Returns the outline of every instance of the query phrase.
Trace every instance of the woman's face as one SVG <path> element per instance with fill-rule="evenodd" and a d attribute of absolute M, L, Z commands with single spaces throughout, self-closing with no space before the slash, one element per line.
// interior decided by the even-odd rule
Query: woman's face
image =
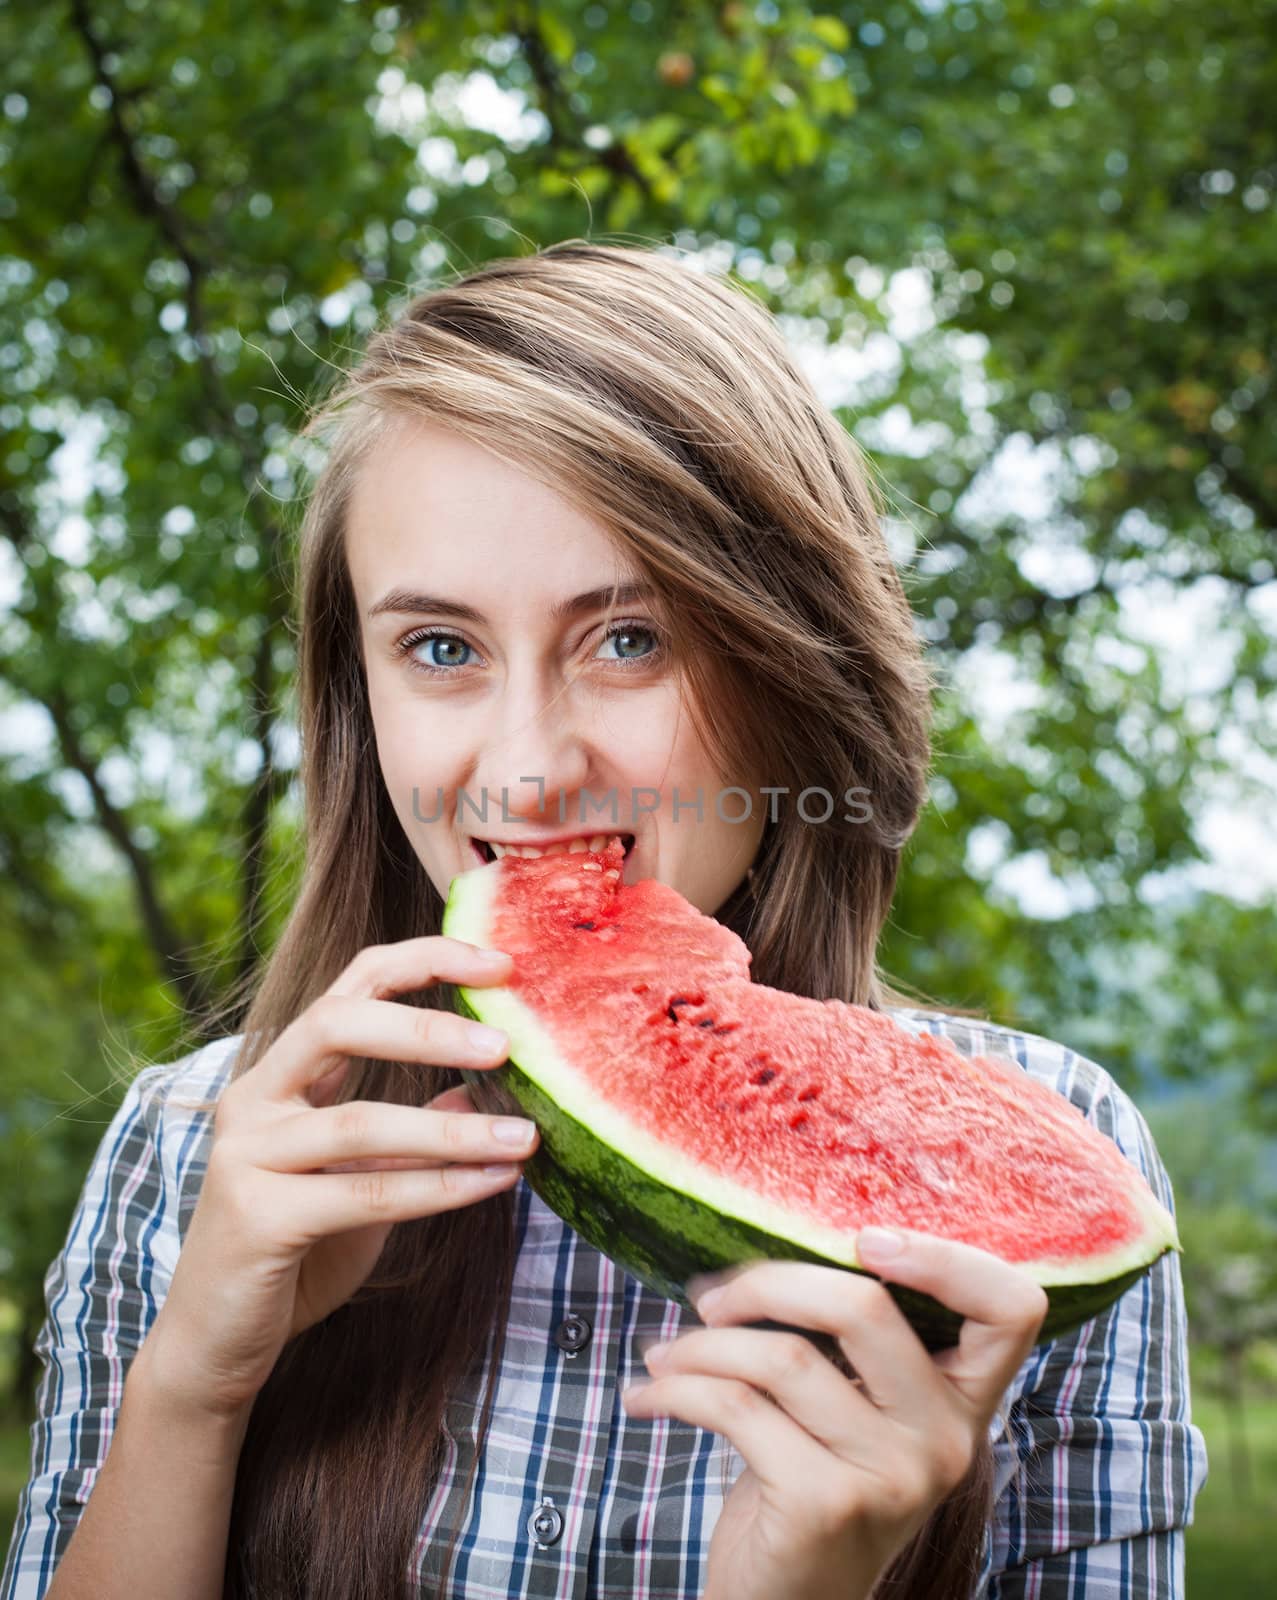
<path fill-rule="evenodd" d="M 618 601 L 607 622 L 607 590 L 639 580 L 603 526 L 545 485 L 449 429 L 407 418 L 385 432 L 360 472 L 350 508 L 347 542 L 380 767 L 398 819 L 439 893 L 445 896 L 453 876 L 491 859 L 478 841 L 517 845 L 632 833 L 623 879 L 655 878 L 675 888 L 702 911 L 713 914 L 739 884 L 755 855 L 765 823 L 758 781 L 718 773 L 680 704 L 680 683 L 651 603 L 640 595 Z"/>

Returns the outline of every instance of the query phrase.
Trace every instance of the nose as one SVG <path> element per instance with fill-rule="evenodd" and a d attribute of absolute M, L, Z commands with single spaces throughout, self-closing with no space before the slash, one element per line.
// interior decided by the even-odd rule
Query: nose
<path fill-rule="evenodd" d="M 591 771 L 591 751 L 569 689 L 559 688 L 552 691 L 499 696 L 486 720 L 478 714 L 476 748 L 469 780 L 458 800 L 461 826 L 481 831 L 484 822 L 500 833 L 503 823 L 528 824 L 544 828 L 559 822 L 569 825 L 577 820 L 578 796 Z"/>

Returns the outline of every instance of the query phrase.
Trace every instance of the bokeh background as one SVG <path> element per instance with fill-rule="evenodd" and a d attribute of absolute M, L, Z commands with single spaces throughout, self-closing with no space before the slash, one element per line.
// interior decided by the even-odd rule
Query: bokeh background
<path fill-rule="evenodd" d="M 774 311 L 821 394 L 872 456 L 891 495 L 888 528 L 942 683 L 932 799 L 909 851 L 884 953 L 889 970 L 931 995 L 1058 1038 L 1109 1067 L 1149 1116 L 1176 1186 L 1193 1341 L 1194 1413 L 1210 1443 L 1211 1473 L 1188 1538 L 1190 1593 L 1258 1593 L 1277 1573 L 1268 1526 L 1277 1494 L 1277 1037 L 1272 999 L 1277 889 L 1277 418 L 1272 386 L 1277 265 L 1277 6 L 1270 0 L 935 0 L 879 5 L 482 0 L 380 5 L 351 0 L 2 0 L 0 7 L 0 1005 L 0 1530 L 26 1474 L 43 1276 L 136 1056 L 162 1061 L 196 1006 L 263 959 L 287 906 L 298 867 L 291 550 L 314 447 L 298 442 L 298 420 L 385 309 L 443 273 L 571 236 L 664 242 L 740 279 Z"/>

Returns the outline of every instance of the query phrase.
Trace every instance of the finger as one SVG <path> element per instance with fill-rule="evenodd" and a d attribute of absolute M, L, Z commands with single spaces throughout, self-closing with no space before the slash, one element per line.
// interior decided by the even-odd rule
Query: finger
<path fill-rule="evenodd" d="M 326 1172 L 366 1170 L 372 1167 L 380 1167 L 384 1169 L 403 1168 L 416 1168 L 437 1165 L 437 1162 L 406 1157 L 356 1160 L 335 1164 L 325 1165 L 321 1170 Z M 470 1113 L 476 1110 L 465 1084 L 451 1087 L 427 1102 L 427 1109 Z"/>
<path fill-rule="evenodd" d="M 513 1186 L 522 1174 L 518 1162 L 504 1162 L 484 1167 L 451 1165 L 405 1170 L 362 1170 L 345 1173 L 306 1173 L 301 1203 L 295 1201 L 300 1185 L 295 1176 L 274 1175 L 270 1181 L 290 1184 L 289 1199 L 275 1206 L 275 1214 L 290 1217 L 294 1237 L 304 1244 L 375 1223 L 403 1221 L 456 1209 L 487 1199 Z"/>
<path fill-rule="evenodd" d="M 886 1280 L 923 1291 L 964 1318 L 956 1351 L 945 1352 L 934 1364 L 981 1422 L 985 1424 L 1036 1342 L 1050 1303 L 1044 1289 L 1025 1270 L 977 1247 L 924 1234 L 892 1229 L 902 1242 L 897 1253 L 882 1255 L 863 1229 L 856 1245 L 863 1261 Z"/>
<path fill-rule="evenodd" d="M 321 1077 L 313 1081 L 308 1088 L 306 1098 L 312 1106 L 324 1107 L 335 1103 L 345 1081 L 351 1065 L 350 1058 L 343 1058 Z"/>
<path fill-rule="evenodd" d="M 471 1113 L 477 1110 L 467 1085 L 461 1084 L 446 1089 L 427 1102 L 427 1109 Z"/>
<path fill-rule="evenodd" d="M 506 952 L 483 953 L 477 946 L 445 935 L 419 936 L 392 943 L 367 946 L 357 954 L 326 992 L 380 1000 L 423 987 L 441 979 L 460 982 L 471 988 L 506 982 L 514 959 Z"/>
<path fill-rule="evenodd" d="M 671 1416 L 726 1437 L 762 1483 L 792 1495 L 796 1483 L 817 1481 L 815 1474 L 827 1473 L 831 1461 L 826 1451 L 799 1425 L 750 1384 L 733 1379 L 690 1374 L 675 1374 L 625 1389 L 622 1397 L 627 1413 L 637 1418 Z"/>
<path fill-rule="evenodd" d="M 747 1267 L 696 1300 L 697 1313 L 709 1327 L 771 1320 L 832 1335 L 863 1383 L 869 1401 L 904 1421 L 919 1422 L 947 1399 L 943 1378 L 936 1370 L 926 1350 L 883 1285 L 870 1276 L 835 1267 L 791 1261 L 764 1261 Z"/>
<path fill-rule="evenodd" d="M 513 960 L 508 952 L 488 950 L 445 936 L 422 936 L 385 945 L 370 945 L 361 950 L 329 988 L 328 993 L 383 999 L 429 984 L 431 972 L 441 977 L 456 963 L 468 986 L 477 987 L 506 982 Z M 340 1060 L 310 1085 L 306 1099 L 315 1106 L 334 1104 L 350 1065 L 348 1058 Z"/>
<path fill-rule="evenodd" d="M 717 1327 L 686 1332 L 671 1342 L 651 1346 L 644 1356 L 654 1377 L 693 1373 L 742 1381 L 765 1393 L 814 1439 L 847 1461 L 882 1460 L 887 1450 L 887 1423 L 858 1385 L 841 1374 L 803 1335 L 734 1327 Z"/>
<path fill-rule="evenodd" d="M 360 1159 L 325 1165 L 317 1170 L 322 1173 L 339 1173 L 376 1170 L 419 1170 L 438 1167 L 440 1163 L 433 1160 L 409 1158 L 385 1157 Z"/>
<path fill-rule="evenodd" d="M 350 1065 L 350 1059 L 343 1060 L 329 1073 L 311 1085 L 307 1097 L 311 1106 L 322 1107 L 334 1104 L 342 1082 Z M 477 1110 L 466 1084 L 461 1084 L 446 1089 L 426 1103 L 429 1109 L 470 1112 Z"/>
<path fill-rule="evenodd" d="M 353 1101 L 337 1106 L 309 1109 L 275 1123 L 256 1137 L 250 1156 L 260 1168 L 281 1172 L 314 1172 L 341 1164 L 399 1159 L 420 1164 L 483 1164 L 524 1159 L 531 1153 L 537 1138 L 536 1126 L 528 1120 L 366 1101 Z"/>
<path fill-rule="evenodd" d="M 1026 1270 L 977 1247 L 902 1230 L 891 1229 L 905 1240 L 905 1249 L 888 1259 L 875 1260 L 875 1269 L 883 1279 L 921 1290 L 963 1316 L 957 1345 L 933 1354 L 933 1364 L 975 1417 L 986 1424 L 1038 1340 L 1050 1302 L 1044 1289 Z"/>
<path fill-rule="evenodd" d="M 990 1253 L 965 1244 L 895 1228 L 900 1250 L 890 1255 L 875 1251 L 871 1230 L 863 1230 L 856 1243 L 861 1265 L 884 1279 L 923 1291 L 967 1319 L 960 1334 L 961 1365 L 955 1371 L 932 1360 L 885 1288 L 862 1275 L 800 1263 L 763 1263 L 731 1279 L 711 1303 L 710 1318 L 723 1320 L 722 1306 L 731 1307 L 730 1321 L 751 1320 L 754 1313 L 738 1314 L 738 1306 L 753 1307 L 765 1294 L 766 1315 L 775 1316 L 778 1303 L 785 1320 L 835 1333 L 876 1403 L 915 1423 L 923 1422 L 930 1405 L 941 1403 L 937 1378 L 980 1419 L 986 1422 L 1031 1348 L 1048 1305 L 1044 1291 L 1025 1272 Z"/>
<path fill-rule="evenodd" d="M 450 1011 L 329 993 L 319 997 L 290 1024 L 241 1082 L 270 1099 L 311 1103 L 307 1093 L 313 1084 L 329 1075 L 340 1059 L 355 1056 L 483 1069 L 505 1061 L 510 1041 L 501 1030 L 492 1030 L 498 1043 L 488 1044 L 481 1025 Z"/>

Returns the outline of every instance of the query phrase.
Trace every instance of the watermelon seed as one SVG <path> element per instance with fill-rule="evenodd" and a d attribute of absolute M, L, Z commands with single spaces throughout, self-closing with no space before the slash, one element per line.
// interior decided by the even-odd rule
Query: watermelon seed
<path fill-rule="evenodd" d="M 765 1067 L 750 1080 L 754 1084 L 760 1086 L 765 1085 L 774 1079 L 777 1075 L 776 1070 L 770 1067 Z"/>
<path fill-rule="evenodd" d="M 588 931 L 594 931 L 595 927 L 595 923 L 591 921 L 586 920 L 574 923 L 573 927 L 577 929 L 584 929 Z"/>
<path fill-rule="evenodd" d="M 649 986 L 646 982 L 641 982 L 633 986 L 632 991 L 635 994 L 643 994 L 648 992 Z"/>
<path fill-rule="evenodd" d="M 713 1028 L 715 1024 L 713 1017 L 698 1020 L 696 1025 L 701 1028 Z"/>
<path fill-rule="evenodd" d="M 818 1096 L 820 1090 L 816 1087 L 810 1087 L 803 1090 L 798 1094 L 797 1098 L 799 1102 L 807 1102 L 815 1100 Z"/>
<path fill-rule="evenodd" d="M 729 1022 L 712 1027 L 715 1034 L 725 1034 L 736 1030 L 740 1025 L 737 1023 Z"/>
<path fill-rule="evenodd" d="M 789 1127 L 796 1130 L 806 1124 L 809 1120 L 808 1115 L 804 1112 L 797 1112 L 789 1120 Z"/>

